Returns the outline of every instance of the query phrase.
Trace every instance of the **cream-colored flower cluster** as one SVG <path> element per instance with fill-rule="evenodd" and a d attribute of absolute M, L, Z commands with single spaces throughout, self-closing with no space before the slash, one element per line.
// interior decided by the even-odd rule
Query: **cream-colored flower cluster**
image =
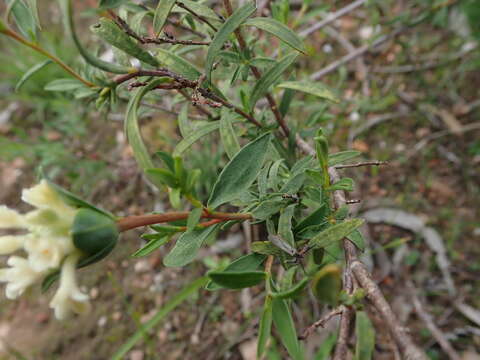
<path fill-rule="evenodd" d="M 37 185 L 29 189 L 24 189 L 22 193 L 22 200 L 37 208 L 26 214 L 21 214 L 16 211 L 5 206 L 0 206 L 0 229 L 14 229 L 25 230 L 26 234 L 0 236 L 0 254 L 4 255 L 23 251 L 26 257 L 11 255 L 7 262 L 9 267 L 0 269 L 0 282 L 6 282 L 6 296 L 10 299 L 14 299 L 22 295 L 27 288 L 40 281 L 53 270 L 61 267 L 60 284 L 58 289 L 50 304 L 54 310 L 56 318 L 63 319 L 74 313 L 84 313 L 88 311 L 90 306 L 88 296 L 80 291 L 77 285 L 75 275 L 76 265 L 81 255 L 80 251 L 74 247 L 71 234 L 71 229 L 77 209 L 66 204 L 55 190 L 50 187 L 46 181 L 42 181 Z"/>

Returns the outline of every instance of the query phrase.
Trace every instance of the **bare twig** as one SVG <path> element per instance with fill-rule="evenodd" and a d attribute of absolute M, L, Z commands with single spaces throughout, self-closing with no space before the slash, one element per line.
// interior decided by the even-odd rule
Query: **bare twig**
<path fill-rule="evenodd" d="M 154 38 L 146 37 L 142 37 L 141 39 L 142 43 L 146 44 L 150 43 L 159 44 L 169 43 L 170 44 L 194 45 L 206 45 L 206 46 L 210 45 L 210 42 L 203 41 L 187 40 L 181 40 L 171 37 Z"/>
<path fill-rule="evenodd" d="M 332 310 L 324 316 L 319 320 L 315 322 L 303 331 L 303 333 L 297 338 L 300 340 L 304 340 L 310 336 L 318 327 L 322 327 L 323 328 L 328 321 L 334 317 L 338 315 L 341 315 L 345 309 L 345 306 L 342 305 Z"/>
<path fill-rule="evenodd" d="M 343 8 L 333 13 L 328 14 L 325 19 L 315 24 L 304 30 L 299 32 L 299 37 L 305 37 L 318 30 L 329 24 L 334 21 L 340 17 L 345 15 L 351 11 L 363 5 L 367 0 L 356 0 Z"/>
<path fill-rule="evenodd" d="M 409 280 L 407 284 L 410 291 L 415 311 L 418 316 L 425 324 L 427 328 L 440 346 L 444 352 L 448 355 L 450 359 L 455 360 L 460 360 L 459 354 L 455 351 L 450 343 L 440 329 L 436 325 L 431 315 L 427 311 L 424 307 L 422 303 L 412 282 Z"/>
<path fill-rule="evenodd" d="M 178 6 L 182 8 L 198 19 L 203 22 L 207 25 L 214 31 L 216 32 L 217 30 L 217 28 L 211 24 L 211 22 L 207 19 L 201 15 L 196 13 L 196 12 L 191 9 L 181 2 L 177 1 L 176 4 Z"/>
<path fill-rule="evenodd" d="M 359 163 L 345 164 L 336 165 L 334 166 L 338 171 L 338 169 L 353 168 L 365 166 L 375 166 L 388 165 L 388 163 L 387 161 L 383 161 L 373 160 L 374 161 L 358 162 Z"/>
<path fill-rule="evenodd" d="M 367 44 L 346 55 L 330 64 L 324 68 L 316 72 L 310 76 L 310 79 L 315 80 L 319 80 L 319 79 L 335 70 L 339 67 L 363 55 L 369 51 L 398 35 L 408 29 L 409 27 L 405 26 L 395 30 L 388 34 L 382 36 L 376 40 L 371 44 Z"/>

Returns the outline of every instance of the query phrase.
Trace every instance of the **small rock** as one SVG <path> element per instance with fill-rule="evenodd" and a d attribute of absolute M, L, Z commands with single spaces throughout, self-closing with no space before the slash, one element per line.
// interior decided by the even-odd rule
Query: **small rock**
<path fill-rule="evenodd" d="M 97 324 L 99 327 L 103 327 L 105 326 L 107 322 L 107 317 L 105 316 L 101 316 L 103 317 L 100 317 L 97 323 Z"/>
<path fill-rule="evenodd" d="M 130 352 L 130 356 L 129 359 L 132 360 L 143 360 L 144 358 L 144 352 L 141 350 L 134 350 Z"/>

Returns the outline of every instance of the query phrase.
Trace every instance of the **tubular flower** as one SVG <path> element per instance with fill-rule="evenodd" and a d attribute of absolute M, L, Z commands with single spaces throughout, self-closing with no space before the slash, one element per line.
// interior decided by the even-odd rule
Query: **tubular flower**
<path fill-rule="evenodd" d="M 6 296 L 10 299 L 14 299 L 21 295 L 30 286 L 39 282 L 52 271 L 61 267 L 60 284 L 58 291 L 51 303 L 51 307 L 55 309 L 55 316 L 60 319 L 64 318 L 71 312 L 82 313 L 89 309 L 88 296 L 80 292 L 75 282 L 75 270 L 77 262 L 82 257 L 82 252 L 75 248 L 72 238 L 72 226 L 78 210 L 65 203 L 62 198 L 45 180 L 32 188 L 23 190 L 22 200 L 37 208 L 26 214 L 21 214 L 4 206 L 0 206 L 0 229 L 18 229 L 28 231 L 22 235 L 10 235 L 0 236 L 0 254 L 10 254 L 20 250 L 24 251 L 26 257 L 12 255 L 7 262 L 8 268 L 0 269 L 0 282 L 6 282 Z"/>

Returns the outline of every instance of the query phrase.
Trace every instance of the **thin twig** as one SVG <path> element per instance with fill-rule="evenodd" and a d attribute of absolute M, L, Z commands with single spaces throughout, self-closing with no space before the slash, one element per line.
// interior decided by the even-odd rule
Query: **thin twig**
<path fill-rule="evenodd" d="M 297 338 L 300 340 L 304 340 L 308 338 L 318 327 L 322 327 L 323 328 L 328 321 L 339 314 L 340 316 L 345 309 L 345 306 L 342 305 L 332 310 L 326 315 L 319 320 L 315 322 L 303 331 L 301 335 Z"/>
<path fill-rule="evenodd" d="M 203 41 L 187 40 L 181 40 L 171 37 L 154 38 L 148 37 L 142 37 L 142 43 L 146 44 L 150 43 L 159 44 L 169 43 L 170 44 L 194 45 L 206 45 L 206 46 L 210 45 L 210 42 Z"/>
<path fill-rule="evenodd" d="M 363 5 L 367 0 L 356 0 L 343 8 L 333 13 L 328 14 L 325 19 L 315 24 L 304 30 L 299 32 L 299 37 L 305 37 L 318 30 L 329 24 L 334 21 L 340 17 L 345 15 L 351 11 Z"/>
<path fill-rule="evenodd" d="M 198 14 L 194 11 L 181 2 L 177 1 L 176 4 L 178 6 L 182 8 L 198 19 L 203 22 L 210 27 L 213 31 L 217 32 L 217 28 L 211 24 L 209 20 L 202 16 L 203 15 Z"/>
<path fill-rule="evenodd" d="M 388 163 L 387 161 L 383 161 L 373 160 L 371 161 L 361 162 L 349 164 L 343 164 L 333 166 L 337 169 L 353 168 L 365 166 L 377 166 L 388 165 Z"/>
<path fill-rule="evenodd" d="M 411 280 L 406 284 L 408 285 L 415 310 L 415 311 L 418 316 L 425 324 L 427 328 L 440 346 L 444 352 L 448 355 L 451 360 L 460 360 L 459 354 L 455 351 L 450 343 L 442 332 L 435 324 L 431 315 L 427 311 L 424 307 L 417 294 L 417 292 Z"/>

